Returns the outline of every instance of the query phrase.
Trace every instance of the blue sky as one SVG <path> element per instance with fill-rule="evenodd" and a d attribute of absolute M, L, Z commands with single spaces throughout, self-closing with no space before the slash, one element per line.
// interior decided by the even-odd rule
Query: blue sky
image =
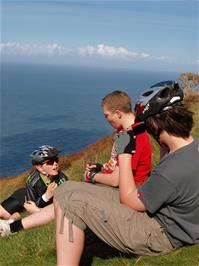
<path fill-rule="evenodd" d="M 64 1 L 52 1 L 48 0 L 42 1 L 35 0 L 17 1 L 8 1 L 1 1 L 1 42 L 0 46 L 2 60 L 17 61 L 28 61 L 44 63 L 53 63 L 73 65 L 86 65 L 97 66 L 130 68 L 173 71 L 191 71 L 197 73 L 199 64 L 198 47 L 198 10 L 198 6 L 199 2 L 195 0 L 180 1 L 170 0 L 165 1 L 161 0 L 152 1 L 146 0 L 129 1 L 121 0 L 110 1 L 94 0 L 86 1 L 82 0 Z"/>

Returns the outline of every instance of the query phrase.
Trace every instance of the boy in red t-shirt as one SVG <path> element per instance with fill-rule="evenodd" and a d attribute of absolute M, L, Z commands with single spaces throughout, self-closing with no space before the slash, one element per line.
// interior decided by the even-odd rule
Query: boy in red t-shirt
<path fill-rule="evenodd" d="M 104 97 L 101 104 L 104 115 L 107 121 L 111 126 L 117 130 L 116 136 L 122 131 L 126 131 L 132 129 L 135 131 L 136 145 L 136 152 L 132 156 L 132 170 L 134 179 L 137 186 L 145 182 L 150 174 L 151 170 L 152 150 L 150 141 L 149 136 L 145 130 L 143 124 L 139 123 L 135 123 L 135 116 L 132 111 L 131 100 L 129 96 L 125 92 L 119 91 L 114 91 Z M 100 183 L 111 186 L 117 187 L 119 183 L 119 170 L 118 155 L 115 150 L 115 145 L 113 144 L 110 160 L 102 165 L 97 163 L 92 165 L 88 164 L 84 176 L 86 182 L 96 183 Z"/>

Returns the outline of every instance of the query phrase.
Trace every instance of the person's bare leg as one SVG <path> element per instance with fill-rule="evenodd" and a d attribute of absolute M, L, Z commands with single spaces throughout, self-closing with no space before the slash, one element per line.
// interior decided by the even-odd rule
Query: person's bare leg
<path fill-rule="evenodd" d="M 4 209 L 2 205 L 0 205 L 0 218 L 7 220 L 10 219 L 11 215 L 11 214 Z"/>
<path fill-rule="evenodd" d="M 36 212 L 22 219 L 22 224 L 24 229 L 28 229 L 36 227 L 47 224 L 48 222 L 52 221 L 55 217 L 54 212 L 54 208 L 53 204 L 51 204 L 43 208 L 38 212 Z"/>
<path fill-rule="evenodd" d="M 60 227 L 62 216 L 62 211 L 59 205 L 55 200 L 54 202 L 55 209 L 56 227 L 56 240 L 57 260 L 57 266 L 78 266 L 80 262 L 81 257 L 84 247 L 84 231 L 83 231 L 76 226 L 72 224 L 73 236 L 73 242 L 69 242 L 68 221 L 66 217 L 64 217 L 64 229 L 63 234 L 60 234 Z"/>

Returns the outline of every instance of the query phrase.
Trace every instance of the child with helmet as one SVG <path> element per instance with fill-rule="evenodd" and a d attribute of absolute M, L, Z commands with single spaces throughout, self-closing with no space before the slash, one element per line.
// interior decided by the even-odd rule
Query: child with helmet
<path fill-rule="evenodd" d="M 26 186 L 17 190 L 9 197 L 2 202 L 0 206 L 0 217 L 4 219 L 8 219 L 17 218 L 21 212 L 25 209 L 31 213 L 39 210 L 39 208 L 42 208 L 52 203 L 53 201 L 54 192 L 57 187 L 68 179 L 63 172 L 59 171 L 58 158 L 59 151 L 54 147 L 47 145 L 43 145 L 35 150 L 31 153 L 32 165 L 34 166 L 34 170 L 29 174 L 26 182 Z"/>

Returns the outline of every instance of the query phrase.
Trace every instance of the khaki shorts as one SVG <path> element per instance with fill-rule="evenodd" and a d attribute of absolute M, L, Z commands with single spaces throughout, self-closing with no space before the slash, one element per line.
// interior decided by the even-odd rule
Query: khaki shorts
<path fill-rule="evenodd" d="M 102 185 L 90 184 L 82 182 L 78 182 L 68 181 L 59 186 L 56 190 L 55 194 L 55 198 L 62 210 L 63 218 L 60 225 L 60 234 L 64 230 L 63 225 L 64 216 L 66 216 L 69 221 L 69 241 L 73 241 L 72 223 L 84 231 L 87 226 L 102 240 L 109 245 L 127 254 L 146 255 L 154 255 L 165 254 L 173 250 L 173 247 L 165 234 L 163 229 L 154 218 L 149 217 L 146 212 L 137 212 L 120 203 L 118 189 Z"/>

